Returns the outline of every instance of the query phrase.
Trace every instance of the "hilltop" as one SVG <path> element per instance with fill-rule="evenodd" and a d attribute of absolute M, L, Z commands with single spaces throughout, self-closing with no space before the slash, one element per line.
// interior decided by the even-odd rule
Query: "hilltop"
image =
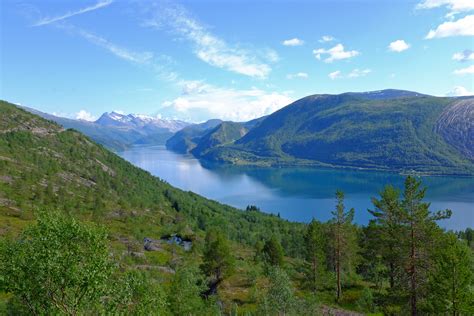
<path fill-rule="evenodd" d="M 474 175 L 474 156 L 472 151 L 474 135 L 474 98 L 453 98 L 428 96 L 414 92 L 394 90 L 383 90 L 374 92 L 358 93 L 346 93 L 338 95 L 313 95 L 298 100 L 263 119 L 259 124 L 239 138 L 220 146 L 210 146 L 199 150 L 196 154 L 199 158 L 226 163 L 275 166 L 290 165 L 321 166 L 370 169 L 434 174 Z"/>

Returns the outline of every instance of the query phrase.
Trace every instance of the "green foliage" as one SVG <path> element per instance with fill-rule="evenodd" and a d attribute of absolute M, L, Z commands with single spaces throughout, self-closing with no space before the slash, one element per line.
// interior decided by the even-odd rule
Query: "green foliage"
<path fill-rule="evenodd" d="M 372 291 L 368 288 L 364 288 L 360 297 L 356 302 L 357 308 L 361 311 L 365 311 L 374 312 L 375 310 L 375 305 L 373 296 Z"/>
<path fill-rule="evenodd" d="M 278 240 L 274 235 L 270 239 L 265 242 L 263 249 L 263 253 L 265 262 L 272 266 L 282 266 L 283 264 L 283 259 L 284 255 L 282 246 Z"/>
<path fill-rule="evenodd" d="M 213 294 L 217 293 L 217 288 L 223 280 L 234 272 L 235 261 L 231 254 L 231 250 L 227 239 L 220 231 L 214 230 L 210 230 L 206 235 L 204 254 L 202 268 L 203 272 L 207 275 L 210 280 L 210 285 L 209 294 Z"/>
<path fill-rule="evenodd" d="M 294 291 L 290 279 L 284 270 L 275 266 L 270 268 L 268 276 L 269 280 L 269 285 L 266 293 L 260 305 L 260 313 L 266 315 L 280 315 L 291 314 L 295 307 L 295 302 Z"/>
<path fill-rule="evenodd" d="M 352 222 L 354 215 L 354 210 L 353 208 L 346 212 L 344 202 L 344 193 L 338 190 L 336 193 L 336 198 L 337 202 L 336 206 L 336 210 L 332 212 L 333 217 L 330 224 L 331 230 L 331 238 L 330 242 L 331 252 L 333 255 L 332 262 L 336 276 L 336 301 L 340 300 L 342 293 L 342 287 L 343 279 L 350 279 L 351 274 L 354 272 L 357 262 L 358 248 L 356 231 Z"/>
<path fill-rule="evenodd" d="M 327 274 L 326 265 L 327 267 L 326 257 L 327 233 L 321 223 L 313 219 L 308 226 L 304 237 L 306 249 L 306 259 L 309 265 L 305 272 L 309 287 L 309 288 L 315 292 L 325 284 L 326 274 Z"/>
<path fill-rule="evenodd" d="M 27 229 L 18 240 L 7 240 L 2 243 L 0 258 L 1 258 L 0 273 L 3 277 L 2 288 L 8 292 L 12 293 L 34 314 L 53 313 L 76 314 L 97 304 L 106 291 L 106 284 L 113 269 L 108 254 L 107 237 L 104 231 L 93 226 L 82 224 L 73 219 L 56 212 L 45 212 L 40 215 L 37 224 Z"/>
<path fill-rule="evenodd" d="M 167 315 L 167 299 L 163 290 L 159 284 L 155 280 L 151 279 L 143 273 L 138 271 L 129 271 L 119 277 L 118 280 L 111 284 L 108 290 L 107 297 L 110 299 L 103 304 L 106 307 L 104 312 L 112 314 L 131 315 Z"/>
<path fill-rule="evenodd" d="M 364 313 L 379 310 L 387 314 L 407 314 L 411 296 L 416 296 L 419 313 L 433 313 L 436 309 L 451 313 L 469 314 L 472 303 L 472 230 L 458 233 L 459 241 L 443 232 L 435 222 L 450 213 L 431 213 L 423 200 L 424 190 L 415 178 L 407 179 L 403 197 L 396 188 L 386 187 L 374 201 L 374 221 L 365 227 L 352 225 L 352 210 L 346 211 L 341 191 L 337 195 L 337 207 L 330 222 L 305 224 L 286 221 L 252 207 L 242 211 L 175 188 L 146 172 L 135 167 L 73 130 L 67 130 L 4 102 L 0 102 L 0 232 L 2 236 L 0 314 L 32 314 L 24 300 L 30 300 L 33 308 L 41 313 L 62 314 L 66 307 L 79 313 L 209 315 L 222 313 L 297 314 L 321 314 L 322 310 L 357 309 Z M 176 233 L 193 241 L 192 251 L 186 252 L 179 246 L 159 243 L 160 237 Z M 333 304 L 336 270 L 340 270 L 340 289 L 345 292 L 337 307 L 327 307 Z M 158 245 L 156 251 L 143 251 L 144 237 L 155 239 Z M 96 222 L 108 228 L 109 239 L 101 229 L 72 220 L 69 215 L 87 222 Z M 58 292 L 63 288 L 66 295 L 55 302 L 45 295 L 48 288 Z M 50 215 L 42 215 L 37 225 L 25 230 L 26 225 L 34 223 L 35 213 L 41 209 L 51 209 Z M 112 257 L 118 269 L 112 269 L 109 262 Z M 74 294 L 82 288 L 85 294 L 81 297 Z M 414 275 L 416 282 L 413 290 L 411 280 Z M 196 266 L 203 261 L 201 272 Z M 269 263 L 263 267 L 262 258 Z"/>
<path fill-rule="evenodd" d="M 201 314 L 205 308 L 205 303 L 201 297 L 201 294 L 207 290 L 203 276 L 200 273 L 199 269 L 193 266 L 186 266 L 177 270 L 172 279 L 168 295 L 170 310 L 175 315 L 194 315 Z"/>
<path fill-rule="evenodd" d="M 464 241 L 460 241 L 454 234 L 448 233 L 443 239 L 439 246 L 435 251 L 434 260 L 434 270 L 430 275 L 430 281 L 428 295 L 429 304 L 431 308 L 430 312 L 434 312 L 455 315 L 470 315 L 474 314 L 474 260 L 472 252 Z"/>

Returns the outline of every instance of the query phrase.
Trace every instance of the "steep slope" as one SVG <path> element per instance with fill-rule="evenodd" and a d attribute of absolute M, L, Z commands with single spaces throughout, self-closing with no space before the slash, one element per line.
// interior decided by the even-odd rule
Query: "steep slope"
<path fill-rule="evenodd" d="M 230 121 L 224 122 L 220 120 L 210 120 L 204 123 L 187 127 L 177 133 L 170 138 L 166 145 L 167 149 L 182 153 L 191 153 L 197 157 L 200 157 L 209 152 L 209 150 L 215 147 L 234 142 L 242 137 L 251 129 L 259 125 L 266 117 L 266 116 L 260 118 L 254 119 L 247 122 L 232 122 Z"/>
<path fill-rule="evenodd" d="M 247 306 L 253 304 L 248 295 L 247 274 L 251 272 L 254 255 L 253 245 L 275 234 L 282 242 L 287 256 L 296 256 L 302 252 L 304 225 L 283 220 L 275 216 L 254 211 L 246 212 L 206 199 L 191 192 L 184 192 L 132 165 L 75 130 L 66 130 L 59 125 L 18 108 L 4 101 L 0 101 L 0 238 L 15 237 L 34 221 L 36 211 L 59 210 L 82 220 L 102 224 L 109 234 L 111 257 L 120 270 L 140 270 L 150 279 L 166 287 L 178 267 L 196 266 L 200 264 L 205 233 L 211 229 L 220 229 L 231 241 L 232 251 L 238 263 L 238 272 L 221 286 L 220 299 L 229 311 L 235 301 L 245 299 Z M 182 247 L 172 245 L 161 239 L 175 234 L 184 237 L 195 245 L 192 251 L 186 252 Z M 0 315 L 7 310 L 6 301 L 10 296 L 0 289 Z M 155 242 L 155 248 L 146 250 L 144 239 Z"/>
<path fill-rule="evenodd" d="M 198 157 L 204 155 L 205 153 L 213 148 L 227 144 L 229 144 L 242 137 L 249 131 L 242 123 L 230 122 L 223 122 L 200 138 L 195 148 L 191 150 L 192 154 Z"/>
<path fill-rule="evenodd" d="M 66 130 L 57 124 L 32 114 L 4 101 L 0 102 L 0 235 L 8 235 L 24 225 L 20 222 L 31 220 L 34 211 L 41 209 L 58 209 L 101 222 L 108 226 L 117 238 L 124 234 L 139 244 L 146 237 L 159 238 L 161 234 L 177 233 L 197 235 L 206 227 L 218 226 L 229 234 L 230 238 L 251 244 L 265 235 L 297 229 L 300 225 L 287 222 L 272 216 L 259 213 L 251 216 L 234 208 L 211 201 L 190 192 L 184 192 L 171 186 L 141 169 L 135 167 L 121 158 L 95 143 L 75 130 Z M 242 232 L 252 232 L 243 237 Z M 136 223 L 131 226 L 126 223 Z"/>
<path fill-rule="evenodd" d="M 200 139 L 212 129 L 222 123 L 222 121 L 217 119 L 213 119 L 200 124 L 197 124 L 186 127 L 181 130 L 168 139 L 166 143 L 166 147 L 170 150 L 180 153 L 188 153 L 197 146 Z"/>
<path fill-rule="evenodd" d="M 207 159 L 238 164 L 264 164 L 319 165 L 404 171 L 414 171 L 432 173 L 473 174 L 474 168 L 472 157 L 460 148 L 472 148 L 470 144 L 473 118 L 472 106 L 474 98 L 465 99 L 451 110 L 447 110 L 458 100 L 454 98 L 443 98 L 420 95 L 411 96 L 391 90 L 386 93 L 367 94 L 315 95 L 303 98 L 269 116 L 255 128 L 233 144 L 217 147 L 207 151 L 203 157 Z M 446 121 L 442 117 L 451 117 L 452 111 L 464 113 L 455 115 L 457 121 L 447 120 L 456 126 L 446 127 Z M 465 131 L 453 134 L 453 130 Z"/>

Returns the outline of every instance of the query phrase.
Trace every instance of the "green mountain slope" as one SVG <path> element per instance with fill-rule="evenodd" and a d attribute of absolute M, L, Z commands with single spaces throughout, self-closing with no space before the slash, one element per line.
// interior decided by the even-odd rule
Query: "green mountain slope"
<path fill-rule="evenodd" d="M 132 234 L 138 243 L 145 237 L 158 237 L 162 234 L 179 232 L 198 236 L 203 229 L 216 226 L 226 230 L 232 239 L 251 244 L 266 234 L 276 233 L 290 229 L 298 229 L 299 224 L 291 224 L 274 216 L 257 213 L 251 216 L 236 209 L 201 197 L 191 192 L 184 192 L 171 186 L 141 169 L 135 167 L 78 132 L 73 130 L 64 130 L 61 126 L 20 109 L 4 101 L 0 101 L 0 213 L 2 217 L 0 231 L 3 236 L 18 229 L 14 222 L 30 221 L 34 210 L 48 208 L 60 209 L 102 222 L 112 227 L 118 224 L 120 233 Z M 130 221 L 137 223 L 138 227 L 126 227 L 125 223 Z M 247 229 L 256 231 L 251 233 Z"/>
<path fill-rule="evenodd" d="M 266 117 L 266 116 L 246 122 L 234 122 L 228 121 L 224 122 L 220 120 L 210 120 L 204 123 L 186 127 L 179 131 L 167 141 L 166 146 L 168 149 L 180 153 L 191 153 L 197 157 L 200 157 L 208 153 L 210 149 L 219 146 L 230 144 L 244 136 L 249 130 L 259 125 Z"/>
<path fill-rule="evenodd" d="M 474 156 L 469 153 L 474 135 L 474 98 L 460 99 L 418 95 L 414 96 L 398 96 L 391 90 L 386 98 L 372 94 L 315 95 L 301 99 L 269 116 L 259 125 L 233 144 L 217 147 L 209 150 L 202 158 L 236 164 L 299 165 L 317 165 L 435 173 L 474 174 Z M 456 120 L 445 118 L 455 114 Z M 455 112 L 448 110 L 453 107 L 459 109 Z"/>
<path fill-rule="evenodd" d="M 196 156 L 200 156 L 204 155 L 207 151 L 213 148 L 224 145 L 229 144 L 243 137 L 249 130 L 241 123 L 231 122 L 223 122 L 216 127 L 200 138 L 195 148 L 191 150 L 192 154 Z"/>
<path fill-rule="evenodd" d="M 223 122 L 221 120 L 213 119 L 200 124 L 197 124 L 186 127 L 176 133 L 170 138 L 166 141 L 166 147 L 169 149 L 179 153 L 188 153 L 197 146 L 197 144 L 203 136 L 207 134 L 211 130 Z"/>

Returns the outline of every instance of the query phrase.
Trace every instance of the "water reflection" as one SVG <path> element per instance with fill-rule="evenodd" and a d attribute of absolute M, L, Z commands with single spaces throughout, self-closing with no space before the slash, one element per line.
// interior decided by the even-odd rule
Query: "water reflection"
<path fill-rule="evenodd" d="M 124 158 L 181 189 L 193 191 L 202 195 L 236 207 L 243 208 L 250 204 L 256 205 L 266 212 L 280 213 L 281 217 L 296 221 L 310 221 L 313 217 L 323 221 L 330 219 L 330 212 L 334 206 L 334 191 L 341 188 L 346 194 L 346 205 L 356 209 L 355 221 L 364 225 L 371 218 L 366 209 L 371 207 L 370 198 L 377 195 L 384 185 L 390 183 L 398 187 L 403 187 L 404 177 L 397 174 L 382 172 L 305 168 L 263 168 L 231 166 L 200 162 L 191 156 L 175 154 L 162 147 L 136 147 L 119 154 Z M 428 187 L 427 200 L 432 202 L 432 210 L 450 208 L 454 213 L 452 219 L 442 222 L 442 226 L 452 229 L 462 229 L 466 227 L 474 227 L 474 178 L 438 177 L 423 177 L 423 183 Z"/>

